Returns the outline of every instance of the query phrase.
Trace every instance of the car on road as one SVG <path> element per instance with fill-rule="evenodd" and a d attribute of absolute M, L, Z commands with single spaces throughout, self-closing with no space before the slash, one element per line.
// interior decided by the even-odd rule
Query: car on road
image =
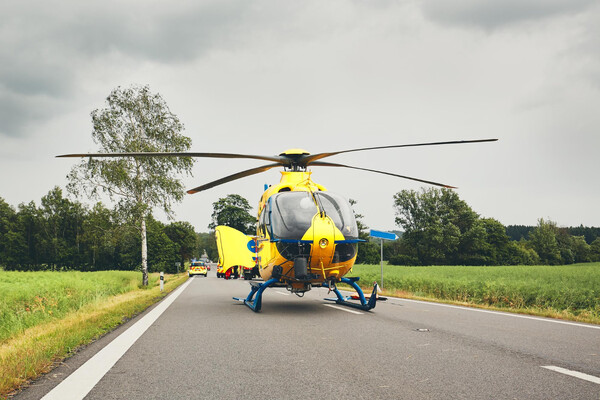
<path fill-rule="evenodd" d="M 206 264 L 202 261 L 192 260 L 188 273 L 189 277 L 191 277 L 197 275 L 202 275 L 207 276 L 208 268 Z"/>

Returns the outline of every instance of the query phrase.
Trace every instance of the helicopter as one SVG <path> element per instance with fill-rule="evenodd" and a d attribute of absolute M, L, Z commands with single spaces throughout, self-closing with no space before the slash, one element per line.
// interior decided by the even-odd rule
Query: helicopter
<path fill-rule="evenodd" d="M 324 299 L 346 306 L 366 311 L 376 307 L 378 286 L 375 281 L 371 295 L 367 298 L 358 284 L 359 277 L 344 277 L 352 268 L 356 259 L 359 240 L 357 224 L 350 204 L 343 196 L 329 191 L 323 186 L 312 180 L 311 166 L 346 168 L 387 175 L 451 189 L 456 187 L 441 183 L 378 170 L 322 161 L 325 158 L 346 153 L 397 148 L 493 142 L 499 139 L 478 139 L 368 147 L 313 154 L 298 148 L 287 150 L 276 156 L 225 153 L 171 152 L 140 152 L 69 154 L 57 157 L 189 157 L 263 160 L 271 163 L 230 175 L 188 190 L 187 194 L 195 194 L 229 182 L 270 170 L 277 167 L 283 167 L 280 183 L 266 186 L 258 205 L 257 227 L 256 236 L 249 236 L 230 227 L 216 227 L 216 234 L 221 265 L 226 269 L 235 265 L 248 267 L 257 266 L 263 282 L 250 281 L 251 290 L 246 298 L 233 297 L 234 300 L 242 302 L 257 313 L 262 309 L 262 294 L 268 287 L 284 287 L 289 291 L 301 297 L 314 287 L 325 287 L 337 297 Z M 357 292 L 355 296 L 344 296 L 336 286 L 340 283 L 347 284 Z"/>

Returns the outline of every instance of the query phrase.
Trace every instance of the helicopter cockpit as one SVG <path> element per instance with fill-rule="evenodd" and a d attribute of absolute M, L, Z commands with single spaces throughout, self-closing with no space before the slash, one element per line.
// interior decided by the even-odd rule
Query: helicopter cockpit
<path fill-rule="evenodd" d="M 356 244 L 358 240 L 358 230 L 353 210 L 348 202 L 341 196 L 331 192 L 284 191 L 274 195 L 269 198 L 267 205 L 260 218 L 259 227 L 263 234 L 268 232 L 272 240 L 278 242 L 278 250 L 286 259 L 291 260 L 300 256 L 309 256 L 312 240 L 302 240 L 313 224 L 313 218 L 319 214 L 331 218 L 337 229 L 342 233 L 343 237 L 336 238 L 336 247 L 334 258 L 339 262 L 346 261 L 354 257 L 356 253 Z"/>
<path fill-rule="evenodd" d="M 349 204 L 342 196 L 329 192 L 319 192 L 312 194 L 308 192 L 283 192 L 272 196 L 269 200 L 265 221 L 269 227 L 274 239 L 300 240 L 311 226 L 313 217 L 321 211 L 331 219 L 347 240 L 358 238 L 358 231 L 353 212 Z"/>

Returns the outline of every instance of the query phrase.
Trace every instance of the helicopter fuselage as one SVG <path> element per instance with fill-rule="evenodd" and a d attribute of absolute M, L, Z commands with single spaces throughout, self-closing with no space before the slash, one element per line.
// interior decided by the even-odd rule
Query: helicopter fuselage
<path fill-rule="evenodd" d="M 358 231 L 353 211 L 346 199 L 327 190 L 311 180 L 311 171 L 282 171 L 281 181 L 276 185 L 270 186 L 262 195 L 259 204 L 256 244 L 256 258 L 261 277 L 266 281 L 276 277 L 293 292 L 301 293 L 311 289 L 314 285 L 321 286 L 325 281 L 334 284 L 350 271 L 356 259 L 358 238 Z"/>

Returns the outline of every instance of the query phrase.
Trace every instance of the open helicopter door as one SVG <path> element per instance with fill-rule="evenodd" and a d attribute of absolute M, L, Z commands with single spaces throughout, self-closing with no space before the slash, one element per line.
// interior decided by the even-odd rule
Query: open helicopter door
<path fill-rule="evenodd" d="M 228 226 L 217 226 L 215 230 L 216 241 L 219 255 L 219 262 L 223 269 L 224 275 L 229 270 L 238 266 L 238 271 L 242 271 L 243 266 L 252 268 L 255 264 L 255 258 L 256 254 L 253 250 L 254 238 Z M 251 242 L 252 246 L 247 245 Z"/>

